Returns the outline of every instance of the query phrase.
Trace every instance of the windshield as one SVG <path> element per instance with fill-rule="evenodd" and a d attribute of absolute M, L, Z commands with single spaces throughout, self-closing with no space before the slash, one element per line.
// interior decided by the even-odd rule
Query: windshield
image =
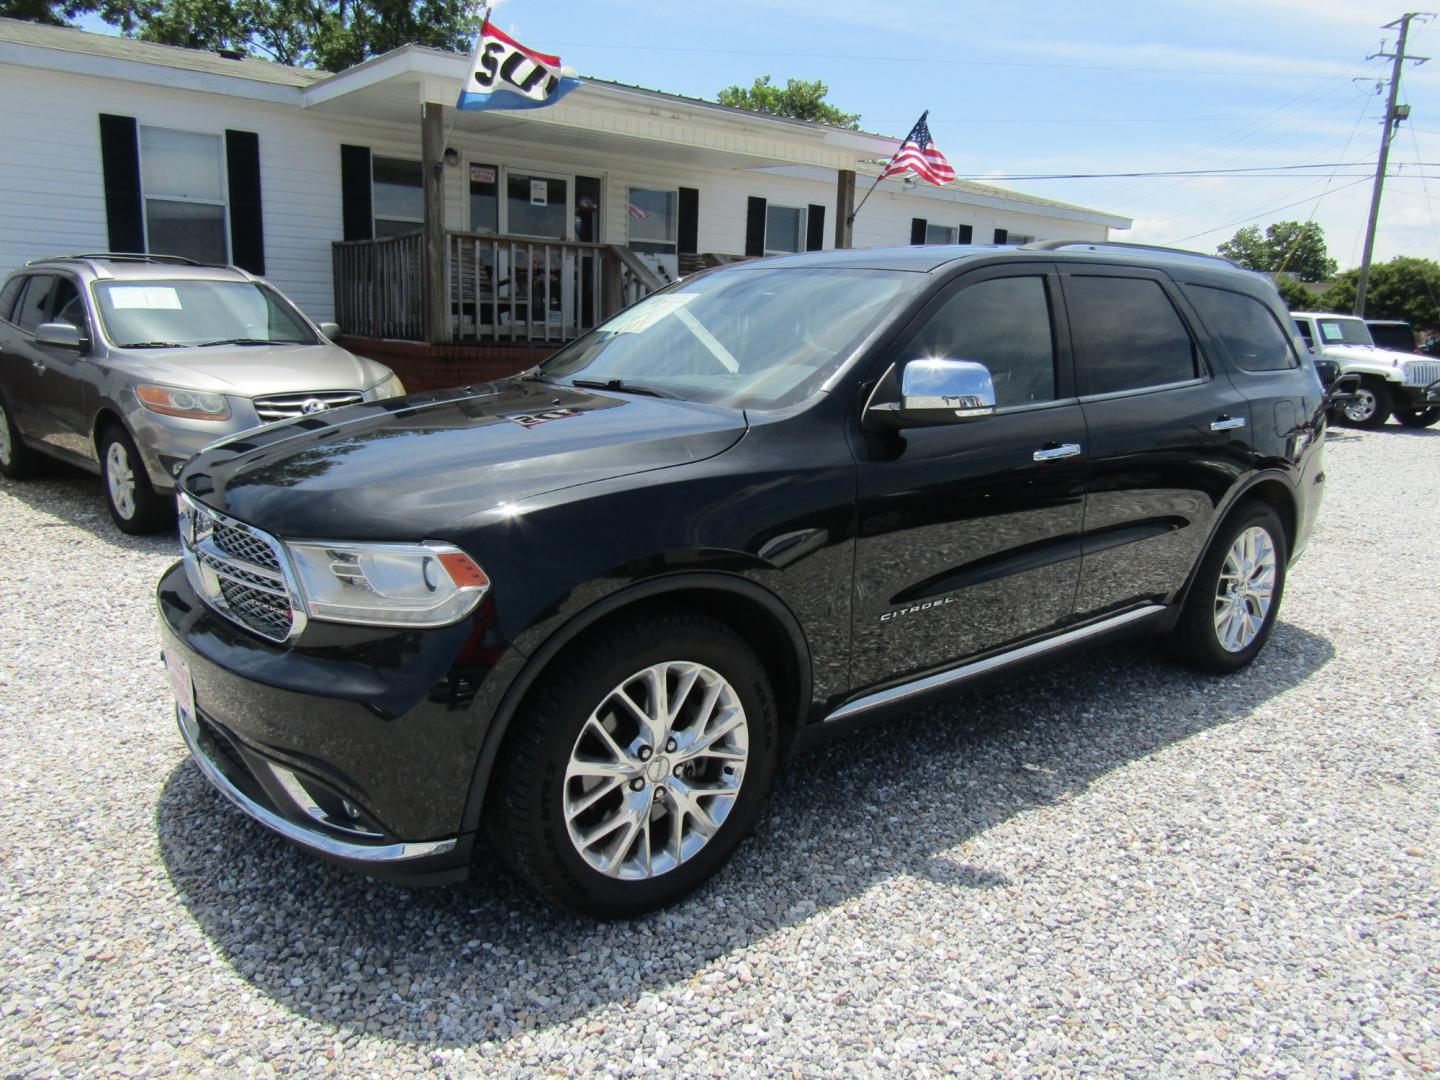
<path fill-rule="evenodd" d="M 1349 344 L 1371 346 L 1373 342 L 1369 330 L 1361 320 L 1352 318 L 1325 318 L 1317 321 L 1322 340 L 1328 344 Z"/>
<path fill-rule="evenodd" d="M 564 379 L 739 407 L 774 406 L 800 400 L 833 373 L 865 336 L 888 313 L 903 290 L 925 284 L 924 275 L 885 271 L 824 268 L 761 268 L 723 271 L 682 283 L 632 306 L 542 364 L 545 379 Z"/>
<path fill-rule="evenodd" d="M 97 282 L 93 287 L 96 305 L 107 335 L 117 347 L 153 347 L 240 344 L 315 344 L 317 337 L 294 308 L 270 288 L 252 282 L 193 279 Z"/>

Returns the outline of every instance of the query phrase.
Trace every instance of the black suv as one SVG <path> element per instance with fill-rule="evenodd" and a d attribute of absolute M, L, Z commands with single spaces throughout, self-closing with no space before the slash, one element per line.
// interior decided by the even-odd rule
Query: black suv
<path fill-rule="evenodd" d="M 778 767 L 800 745 L 985 675 L 1117 633 L 1163 633 L 1184 662 L 1220 674 L 1249 664 L 1271 633 L 1289 564 L 1306 542 L 1321 495 L 1324 410 L 1321 386 L 1271 283 L 1217 258 L 1124 246 L 1050 243 L 1021 247 L 936 247 L 816 253 L 734 265 L 679 280 L 522 375 L 482 386 L 373 402 L 273 424 L 207 448 L 180 475 L 182 560 L 159 584 L 158 602 L 181 728 L 200 769 L 244 811 L 305 848 L 379 876 L 410 881 L 460 879 L 482 834 L 522 877 L 555 902 L 600 915 L 633 914 L 676 899 L 714 874 L 755 819 Z"/>

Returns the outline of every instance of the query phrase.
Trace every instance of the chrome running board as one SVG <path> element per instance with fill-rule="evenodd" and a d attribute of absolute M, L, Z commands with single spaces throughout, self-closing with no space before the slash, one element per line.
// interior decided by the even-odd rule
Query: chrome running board
<path fill-rule="evenodd" d="M 926 693 L 931 690 L 964 681 L 1046 652 L 1064 647 L 1114 630 L 1126 625 L 1165 611 L 1162 605 L 1146 605 L 1070 631 L 999 654 L 864 696 L 842 706 L 827 716 L 822 723 L 829 723 Z"/>

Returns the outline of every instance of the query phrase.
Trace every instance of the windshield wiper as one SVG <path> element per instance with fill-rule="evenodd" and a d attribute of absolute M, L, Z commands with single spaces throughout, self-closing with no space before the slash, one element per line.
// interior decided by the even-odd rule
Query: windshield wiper
<path fill-rule="evenodd" d="M 188 347 L 183 343 L 168 341 L 149 341 L 147 342 L 129 342 L 121 343 L 118 347 L 125 348 L 179 348 Z"/>
<path fill-rule="evenodd" d="M 251 338 L 233 338 L 229 339 L 220 339 L 196 343 L 196 347 L 205 347 L 229 345 L 252 346 L 285 345 L 301 345 L 307 343 L 298 341 Z"/>
<path fill-rule="evenodd" d="M 679 399 L 679 395 L 671 392 L 651 387 L 630 383 L 617 378 L 605 380 L 572 379 L 570 385 L 577 388 L 602 389 L 668 399 Z"/>

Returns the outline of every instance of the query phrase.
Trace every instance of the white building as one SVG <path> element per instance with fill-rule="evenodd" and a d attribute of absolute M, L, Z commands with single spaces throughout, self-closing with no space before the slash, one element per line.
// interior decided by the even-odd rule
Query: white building
<path fill-rule="evenodd" d="M 563 340 L 659 280 L 725 259 L 824 247 L 1105 238 L 1129 219 L 978 184 L 882 183 L 846 235 L 845 202 L 864 192 L 900 140 L 742 111 L 629 86 L 590 80 L 553 107 L 527 112 L 457 112 L 453 107 L 467 58 L 411 45 L 334 74 L 0 18 L 0 274 L 39 255 L 89 251 L 151 251 L 233 263 L 266 275 L 318 320 L 338 318 L 352 334 L 433 341 Z"/>

